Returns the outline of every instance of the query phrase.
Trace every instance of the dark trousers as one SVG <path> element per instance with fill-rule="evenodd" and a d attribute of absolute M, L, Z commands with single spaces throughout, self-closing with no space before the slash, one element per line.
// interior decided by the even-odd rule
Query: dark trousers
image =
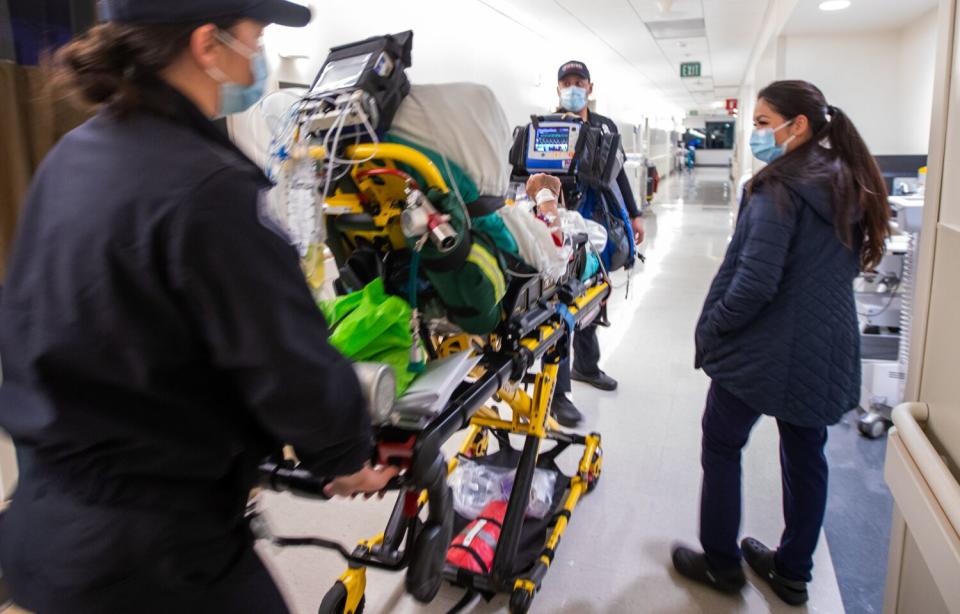
<path fill-rule="evenodd" d="M 596 375 L 599 371 L 600 349 L 597 334 L 597 327 L 594 323 L 576 332 L 573 339 L 573 350 L 574 354 L 573 367 L 580 373 L 587 375 Z M 571 367 L 569 359 L 564 359 L 559 365 L 557 388 L 555 394 L 565 394 L 571 392 Z"/>
<path fill-rule="evenodd" d="M 89 504 L 61 491 L 50 481 L 25 478 L 14 495 L 12 505 L 0 520 L 0 564 L 15 603 L 29 610 L 42 613 L 98 614 L 108 612 L 166 613 L 215 613 L 254 612 L 266 614 L 286 614 L 288 610 L 273 580 L 252 547 L 253 540 L 241 516 L 230 517 L 204 513 L 187 514 Z"/>
<path fill-rule="evenodd" d="M 741 453 L 760 414 L 714 382 L 710 387 L 702 422 L 702 457 L 703 479 L 700 515 L 700 538 L 710 566 L 722 570 L 740 565 L 742 555 L 738 543 L 738 536 L 741 520 Z M 827 438 L 826 427 L 809 428 L 799 427 L 778 419 L 785 528 L 775 558 L 776 569 L 784 578 L 810 582 L 814 551 L 817 545 L 824 517 L 827 495 L 828 468 L 824 450 Z"/>

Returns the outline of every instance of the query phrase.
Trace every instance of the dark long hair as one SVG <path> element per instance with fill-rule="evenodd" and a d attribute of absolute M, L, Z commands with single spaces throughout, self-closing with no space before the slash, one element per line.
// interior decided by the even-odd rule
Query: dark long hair
<path fill-rule="evenodd" d="M 140 108 L 145 104 L 146 91 L 158 81 L 161 72 L 172 64 L 188 49 L 192 33 L 205 23 L 161 24 L 157 25 L 123 24 L 109 22 L 95 26 L 60 49 L 53 58 L 54 81 L 57 88 L 76 95 L 82 102 L 95 107 L 106 106 L 122 117 Z M 238 20 L 234 18 L 212 22 L 221 29 L 231 28 Z"/>
<path fill-rule="evenodd" d="M 757 95 L 788 121 L 802 115 L 808 119 L 813 135 L 809 141 L 776 160 L 760 171 L 748 186 L 748 194 L 762 185 L 771 185 L 775 194 L 782 194 L 785 184 L 830 181 L 833 189 L 833 223 L 840 239 L 847 247 L 858 249 L 862 270 L 871 270 L 878 265 L 885 252 L 885 241 L 889 234 L 890 211 L 885 183 L 878 165 L 850 118 L 839 108 L 828 105 L 823 93 L 815 86 L 802 80 L 773 82 Z"/>

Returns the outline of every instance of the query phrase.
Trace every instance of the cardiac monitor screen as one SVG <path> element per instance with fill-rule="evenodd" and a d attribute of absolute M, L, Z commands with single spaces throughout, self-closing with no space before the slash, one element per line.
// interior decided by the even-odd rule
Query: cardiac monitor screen
<path fill-rule="evenodd" d="M 322 93 L 354 86 L 362 75 L 372 54 L 362 55 L 333 61 L 326 65 L 311 93 Z"/>
<path fill-rule="evenodd" d="M 538 153 L 564 153 L 569 151 L 570 147 L 570 129 L 566 127 L 538 127 L 535 132 L 534 147 L 534 151 Z"/>

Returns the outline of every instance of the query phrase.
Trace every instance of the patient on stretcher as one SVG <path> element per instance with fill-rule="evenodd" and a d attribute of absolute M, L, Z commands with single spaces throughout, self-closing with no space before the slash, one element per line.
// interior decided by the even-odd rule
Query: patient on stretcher
<path fill-rule="evenodd" d="M 600 226 L 584 221 L 578 214 L 555 209 L 540 210 L 529 200 L 505 207 L 510 169 L 507 157 L 513 138 L 502 107 L 488 87 L 467 83 L 412 86 L 383 141 L 406 146 L 424 154 L 438 170 L 449 187 L 448 193 L 424 190 L 430 208 L 452 227 L 455 238 L 441 248 L 408 235 L 406 242 L 424 279 L 419 279 L 414 297 L 408 258 L 390 258 L 393 271 L 370 265 L 370 260 L 383 255 L 359 245 L 341 269 L 341 291 L 358 291 L 375 276 L 386 273 L 388 291 L 410 298 L 429 321 L 475 335 L 492 333 L 505 317 L 502 304 L 511 285 L 539 276 L 550 286 L 569 275 L 570 265 L 577 255 L 573 239 L 582 232 L 596 236 L 604 232 Z M 595 251 L 588 243 L 577 273 L 584 279 L 597 273 L 599 266 Z M 413 168 L 401 163 L 397 167 L 409 176 L 413 185 L 424 186 L 428 181 Z"/>

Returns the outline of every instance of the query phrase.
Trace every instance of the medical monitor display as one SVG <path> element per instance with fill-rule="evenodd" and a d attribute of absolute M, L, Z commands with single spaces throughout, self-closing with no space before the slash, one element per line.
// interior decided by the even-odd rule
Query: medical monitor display
<path fill-rule="evenodd" d="M 317 82 L 311 91 L 315 94 L 338 90 L 356 85 L 363 73 L 372 54 L 366 54 L 332 61 L 325 66 Z"/>
<path fill-rule="evenodd" d="M 540 153 L 565 153 L 569 151 L 570 147 L 570 129 L 566 127 L 537 127 L 534 142 L 534 151 Z"/>

